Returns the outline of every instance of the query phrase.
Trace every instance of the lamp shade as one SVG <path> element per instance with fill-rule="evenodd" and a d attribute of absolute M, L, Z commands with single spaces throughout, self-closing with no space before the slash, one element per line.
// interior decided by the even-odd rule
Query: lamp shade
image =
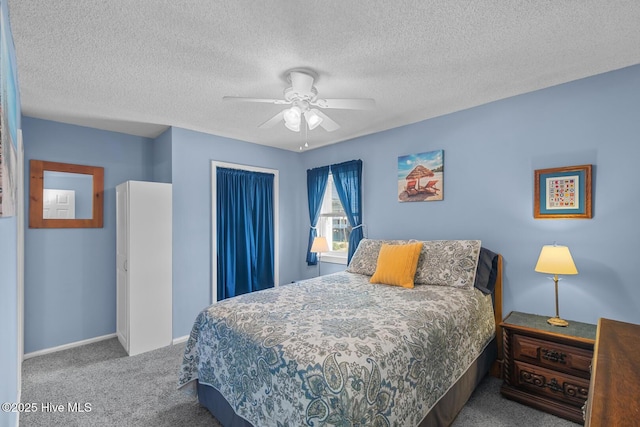
<path fill-rule="evenodd" d="M 327 241 L 325 237 L 315 237 L 312 246 L 310 250 L 310 252 L 316 252 L 314 253 L 323 252 L 327 252 L 329 251 L 329 247 Z"/>
<path fill-rule="evenodd" d="M 552 274 L 574 275 L 579 273 L 578 272 L 568 247 L 567 246 L 551 245 L 546 245 L 542 247 L 535 269 L 536 272 Z"/>

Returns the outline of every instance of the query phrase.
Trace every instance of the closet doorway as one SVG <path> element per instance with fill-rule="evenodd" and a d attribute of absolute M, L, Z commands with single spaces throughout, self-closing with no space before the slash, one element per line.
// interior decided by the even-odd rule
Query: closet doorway
<path fill-rule="evenodd" d="M 212 161 L 212 303 L 238 295 L 277 286 L 279 282 L 278 217 L 278 203 L 279 175 L 277 170 L 223 162 Z"/>

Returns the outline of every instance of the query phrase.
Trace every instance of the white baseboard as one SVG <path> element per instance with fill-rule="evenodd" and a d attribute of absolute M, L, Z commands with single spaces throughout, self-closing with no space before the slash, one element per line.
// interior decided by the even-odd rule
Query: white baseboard
<path fill-rule="evenodd" d="M 188 340 L 190 335 L 185 335 L 185 336 L 173 339 L 172 343 L 173 345 L 182 343 L 187 341 Z"/>
<path fill-rule="evenodd" d="M 80 346 L 97 342 L 117 337 L 116 333 L 106 335 L 85 340 L 75 342 L 51 348 L 40 350 L 33 352 L 25 354 L 24 353 L 23 360 L 31 358 L 64 350 Z"/>

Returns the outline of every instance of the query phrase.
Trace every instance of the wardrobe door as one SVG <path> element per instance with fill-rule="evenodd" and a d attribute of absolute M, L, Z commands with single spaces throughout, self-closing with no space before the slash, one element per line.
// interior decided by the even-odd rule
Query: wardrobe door
<path fill-rule="evenodd" d="M 129 278 L 127 269 L 128 251 L 128 183 L 126 182 L 116 186 L 116 220 L 117 224 L 116 229 L 116 260 L 117 278 L 116 293 L 117 311 L 116 322 L 117 336 L 121 344 L 128 353 L 129 351 L 129 322 L 128 315 L 129 311 L 128 302 L 128 284 Z"/>
<path fill-rule="evenodd" d="M 137 181 L 128 181 L 116 187 L 117 200 L 117 334 L 121 343 L 129 355 L 134 355 L 172 344 L 172 192 L 171 184 Z"/>
<path fill-rule="evenodd" d="M 129 181 L 129 201 L 128 236 L 129 242 L 127 267 L 129 278 L 128 284 L 129 306 L 129 354 L 134 355 L 172 344 L 172 184 L 136 181 Z"/>

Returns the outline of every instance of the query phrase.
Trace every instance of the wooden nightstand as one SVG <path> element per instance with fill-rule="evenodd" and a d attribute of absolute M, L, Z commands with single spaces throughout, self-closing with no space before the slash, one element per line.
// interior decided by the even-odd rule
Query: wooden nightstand
<path fill-rule="evenodd" d="M 588 396 L 591 368 L 596 332 L 596 325 L 570 321 L 567 327 L 550 326 L 546 321 L 548 317 L 517 312 L 513 312 L 502 322 L 504 346 L 503 384 L 500 392 L 508 398 L 581 424 L 584 422 L 582 408 Z"/>

